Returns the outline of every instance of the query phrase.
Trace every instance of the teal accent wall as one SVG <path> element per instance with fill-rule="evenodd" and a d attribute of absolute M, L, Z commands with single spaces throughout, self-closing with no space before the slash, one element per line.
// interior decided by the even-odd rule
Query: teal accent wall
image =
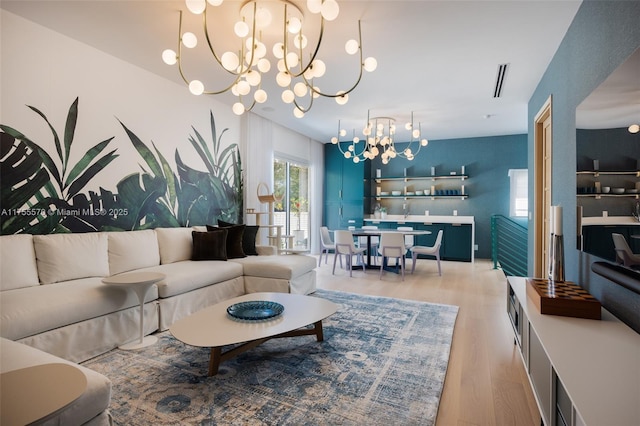
<path fill-rule="evenodd" d="M 440 140 L 430 140 L 428 145 L 422 148 L 413 161 L 396 157 L 383 166 L 379 157 L 372 161 L 370 165 L 369 178 L 375 178 L 376 169 L 380 168 L 382 177 L 402 176 L 406 167 L 408 176 L 430 176 L 432 165 L 436 168 L 436 175 L 448 175 L 451 171 L 461 175 L 461 166 L 465 165 L 465 173 L 470 177 L 464 181 L 465 191 L 469 196 L 465 201 L 459 198 L 428 200 L 412 200 L 408 202 L 409 214 L 422 214 L 428 209 L 431 215 L 452 215 L 455 209 L 460 216 L 474 216 L 476 224 L 476 243 L 479 247 L 475 257 L 491 259 L 491 216 L 495 214 L 509 216 L 509 203 L 510 183 L 507 170 L 527 168 L 526 135 L 514 135 Z M 388 214 L 402 214 L 402 202 L 397 201 Z M 371 214 L 375 201 L 368 200 L 365 204 L 365 215 Z M 431 185 L 431 181 L 424 181 L 426 189 Z M 446 184 L 454 186 L 453 181 Z M 399 143 L 398 150 L 403 146 Z"/>
<path fill-rule="evenodd" d="M 591 262 L 601 259 L 578 251 L 576 247 L 576 119 L 576 108 L 584 99 L 640 46 L 640 1 L 594 1 L 586 0 L 582 4 L 550 64 L 529 101 L 528 108 L 528 146 L 529 170 L 533 170 L 534 152 L 534 136 L 533 125 L 535 116 L 550 96 L 552 96 L 552 123 L 553 151 L 552 182 L 552 204 L 563 206 L 563 227 L 565 246 L 565 259 L 566 279 L 579 283 L 603 303 L 605 307 L 640 333 L 640 296 L 602 278 L 591 272 Z M 533 227 L 529 227 L 529 274 L 533 272 Z M 533 178 L 529 177 L 530 194 L 533 190 Z M 530 211 L 533 211 L 533 199 L 530 198 Z"/>

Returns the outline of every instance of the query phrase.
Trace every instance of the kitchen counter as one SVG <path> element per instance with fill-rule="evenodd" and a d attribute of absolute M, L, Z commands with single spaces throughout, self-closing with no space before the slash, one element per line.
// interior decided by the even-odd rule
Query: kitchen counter
<path fill-rule="evenodd" d="M 605 225 L 631 225 L 640 226 L 640 222 L 632 216 L 597 216 L 593 217 L 582 217 L 582 226 Z"/>
<path fill-rule="evenodd" d="M 454 226 L 465 225 L 471 225 L 471 236 L 470 240 L 471 248 L 471 262 L 473 263 L 475 259 L 475 223 L 474 216 L 433 215 L 387 215 L 384 219 L 371 216 L 364 218 L 365 224 L 369 225 L 383 223 L 393 223 L 400 225 L 415 223 L 418 223 L 426 225 L 437 224 L 449 224 Z"/>
<path fill-rule="evenodd" d="M 460 224 L 474 224 L 474 216 L 432 215 L 410 215 L 406 216 L 402 215 L 387 215 L 385 219 L 379 218 L 374 218 L 373 216 L 365 217 L 364 222 L 380 222 L 407 223 L 411 222 L 424 223 L 437 223 Z"/>

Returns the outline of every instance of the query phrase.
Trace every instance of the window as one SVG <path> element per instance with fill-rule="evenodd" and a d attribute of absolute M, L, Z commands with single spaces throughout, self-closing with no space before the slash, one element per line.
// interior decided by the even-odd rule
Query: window
<path fill-rule="evenodd" d="M 511 169 L 507 172 L 510 179 L 510 204 L 509 215 L 512 217 L 528 217 L 528 169 Z"/>
<path fill-rule="evenodd" d="M 284 194 L 282 201 L 274 206 L 275 216 L 275 224 L 284 225 L 285 234 L 293 236 L 294 248 L 306 248 L 310 247 L 309 242 L 309 169 L 308 165 L 281 158 L 276 158 L 274 162 L 274 192 L 277 194 Z"/>

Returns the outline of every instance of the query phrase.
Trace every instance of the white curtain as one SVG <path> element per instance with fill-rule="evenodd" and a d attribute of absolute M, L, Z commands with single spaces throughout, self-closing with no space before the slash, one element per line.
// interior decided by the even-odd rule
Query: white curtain
<path fill-rule="evenodd" d="M 245 192 L 245 208 L 253 208 L 257 211 L 266 211 L 267 207 L 259 202 L 257 196 L 257 187 L 262 182 L 266 183 L 273 191 L 273 165 L 275 152 L 287 158 L 300 159 L 310 165 L 310 197 L 312 201 L 310 215 L 310 248 L 312 253 L 319 253 L 319 228 L 322 222 L 324 163 L 324 155 L 323 144 L 290 130 L 252 113 L 246 113 L 243 117 L 241 137 Z M 254 216 L 244 216 L 245 223 L 253 224 Z M 266 240 L 259 243 L 266 244 Z"/>

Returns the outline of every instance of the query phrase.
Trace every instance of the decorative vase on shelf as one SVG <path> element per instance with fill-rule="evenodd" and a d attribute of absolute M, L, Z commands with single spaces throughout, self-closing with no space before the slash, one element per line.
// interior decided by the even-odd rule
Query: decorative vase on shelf
<path fill-rule="evenodd" d="M 375 219 L 380 219 L 381 215 L 381 208 L 378 202 L 374 208 L 374 210 L 373 215 Z"/>
<path fill-rule="evenodd" d="M 386 219 L 387 215 L 387 212 L 385 208 L 381 208 L 380 211 L 380 218 L 382 219 Z"/>

